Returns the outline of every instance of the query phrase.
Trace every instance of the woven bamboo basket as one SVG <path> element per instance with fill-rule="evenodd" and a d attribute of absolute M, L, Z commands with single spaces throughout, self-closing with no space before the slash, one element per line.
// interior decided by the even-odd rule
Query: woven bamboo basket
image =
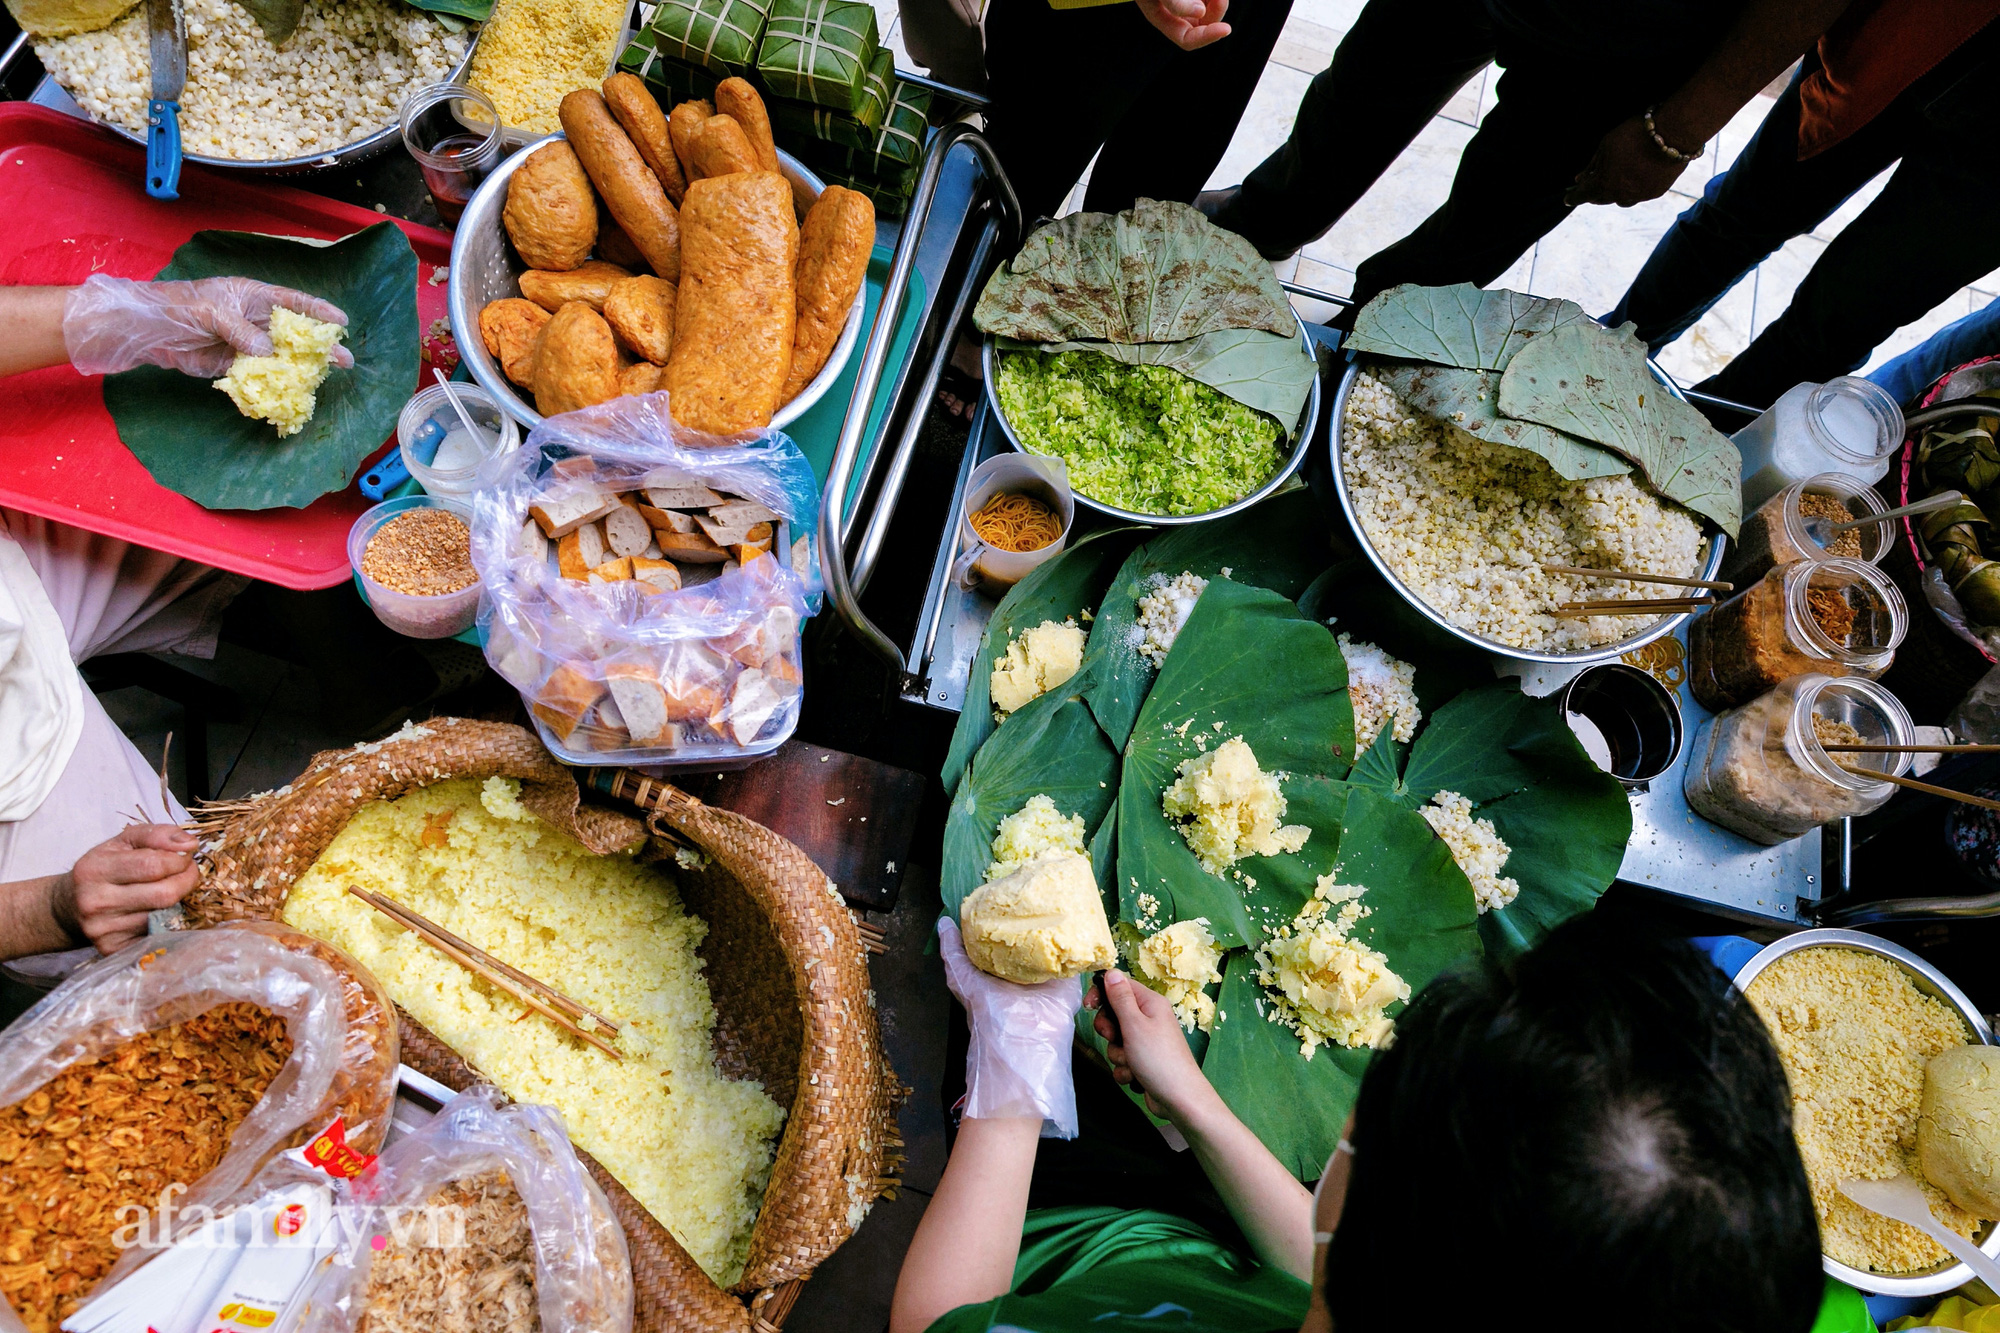
<path fill-rule="evenodd" d="M 788 1112 L 741 1281 L 725 1292 L 698 1267 L 669 1233 L 588 1154 L 579 1154 L 608 1196 L 630 1242 L 639 1333 L 775 1333 L 810 1272 L 852 1234 L 863 1205 L 893 1193 L 901 1160 L 896 1114 L 904 1093 L 882 1050 L 860 932 L 830 880 L 797 846 L 750 819 L 705 804 L 665 783 L 643 783 L 652 810 L 647 819 L 582 803 L 577 782 L 528 731 L 515 726 L 446 717 L 353 749 L 319 753 L 292 784 L 248 801 L 210 806 L 202 812 L 205 881 L 185 903 L 193 924 L 276 918 L 291 887 L 362 805 L 455 778 L 519 778 L 523 805 L 602 855 L 632 849 L 657 858 L 690 844 L 710 858 L 700 870 L 676 869 L 683 902 L 710 927 L 701 952 L 717 1015 L 713 1049 L 726 1076 L 755 1078 Z M 403 1062 L 457 1090 L 480 1077 L 456 1052 L 400 1010 Z"/>

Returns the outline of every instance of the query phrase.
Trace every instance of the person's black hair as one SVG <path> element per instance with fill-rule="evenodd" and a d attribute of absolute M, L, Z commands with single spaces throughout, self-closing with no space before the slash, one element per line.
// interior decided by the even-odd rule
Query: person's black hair
<path fill-rule="evenodd" d="M 1489 964 L 1447 975 L 1427 987 L 1398 1020 L 1392 1045 L 1374 1057 L 1358 1097 L 1350 1187 L 1328 1260 L 1326 1296 L 1338 1333 L 1404 1328 L 1414 1310 L 1476 1312 L 1549 1328 L 1617 1328 L 1623 1333 L 1802 1333 L 1813 1324 L 1824 1291 L 1817 1221 L 1793 1133 L 1787 1078 L 1760 1020 L 1713 965 L 1682 940 L 1632 938 L 1590 913 L 1562 926 L 1505 974 Z"/>

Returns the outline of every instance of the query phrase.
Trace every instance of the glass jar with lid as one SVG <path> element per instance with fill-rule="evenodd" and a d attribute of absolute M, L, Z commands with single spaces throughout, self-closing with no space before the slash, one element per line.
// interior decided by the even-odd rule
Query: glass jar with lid
<path fill-rule="evenodd" d="M 1832 558 L 1775 566 L 1754 583 L 1694 621 L 1690 628 L 1689 686 L 1698 702 L 1715 713 L 1753 699 L 1791 676 L 1813 671 L 1830 676 L 1878 676 L 1888 669 L 1908 626 L 1907 605 L 1893 582 L 1876 567 L 1856 560 Z"/>
<path fill-rule="evenodd" d="M 1846 473 L 1872 486 L 1887 473 L 1889 457 L 1903 440 L 1904 426 L 1900 406 L 1882 387 L 1858 376 L 1841 376 L 1821 384 L 1802 383 L 1789 390 L 1772 407 L 1731 437 L 1742 455 L 1743 505 L 1746 510 L 1757 507 L 1786 486 L 1828 472 Z"/>
<path fill-rule="evenodd" d="M 1837 532 L 1828 531 L 1833 524 L 1880 515 L 1888 507 L 1872 486 L 1844 473 L 1824 473 L 1784 488 L 1746 516 L 1720 576 L 1741 586 L 1762 577 L 1772 567 L 1802 560 L 1855 559 L 1878 566 L 1891 548 L 1895 534 L 1895 520 L 1882 520 Z"/>
<path fill-rule="evenodd" d="M 1711 719 L 1698 731 L 1683 781 L 1689 807 L 1702 817 L 1760 843 L 1774 846 L 1837 819 L 1869 813 L 1886 803 L 1897 788 L 1871 774 L 1902 775 L 1911 763 L 1910 755 L 1829 751 L 1828 745 L 1911 745 L 1915 733 L 1911 717 L 1898 699 L 1875 681 L 1807 673 L 1786 680 L 1765 694 Z"/>

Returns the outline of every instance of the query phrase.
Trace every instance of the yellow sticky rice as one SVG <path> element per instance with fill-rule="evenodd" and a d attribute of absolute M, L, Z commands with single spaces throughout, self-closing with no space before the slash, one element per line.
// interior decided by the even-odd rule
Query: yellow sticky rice
<path fill-rule="evenodd" d="M 1383 1011 L 1389 1004 L 1410 999 L 1411 988 L 1390 968 L 1386 956 L 1349 935 L 1369 910 L 1359 902 L 1365 887 L 1339 886 L 1331 874 L 1318 877 L 1314 896 L 1291 923 L 1273 933 L 1255 955 L 1259 983 L 1266 988 L 1265 1017 L 1284 1024 L 1301 1037 L 1301 1053 L 1309 1059 L 1320 1044 L 1330 1042 L 1345 1047 L 1380 1047 L 1394 1027 Z"/>
<path fill-rule="evenodd" d="M 237 355 L 227 374 L 213 383 L 228 394 L 243 416 L 270 421 L 280 437 L 296 434 L 309 422 L 316 408 L 316 391 L 329 374 L 332 348 L 343 339 L 343 327 L 275 306 L 270 314 L 270 331 L 274 348 L 274 356 Z"/>
<path fill-rule="evenodd" d="M 1223 956 L 1210 933 L 1206 918 L 1195 918 L 1175 923 L 1137 942 L 1132 963 L 1141 980 L 1169 1000 L 1184 1030 L 1210 1031 L 1214 1022 L 1215 1001 L 1203 988 L 1222 981 L 1219 965 Z"/>
<path fill-rule="evenodd" d="M 1243 856 L 1272 856 L 1300 851 L 1311 834 L 1304 825 L 1280 826 L 1287 807 L 1277 775 L 1262 771 L 1250 746 L 1240 737 L 1230 737 L 1215 750 L 1182 762 L 1177 768 L 1178 778 L 1163 792 L 1163 812 L 1177 827 L 1204 869 L 1219 876 Z"/>
<path fill-rule="evenodd" d="M 1072 853 L 1088 857 L 1089 851 L 1084 841 L 1085 821 L 1081 815 L 1064 816 L 1046 794 L 1037 794 L 1029 799 L 1020 810 L 999 820 L 991 847 L 994 859 L 984 873 L 985 882 L 990 883 L 1025 868 L 1028 864 L 1046 855 Z"/>
<path fill-rule="evenodd" d="M 626 856 L 597 856 L 527 811 L 518 801 L 518 782 L 496 778 L 447 782 L 361 808 L 293 888 L 283 919 L 357 957 L 413 1016 L 517 1100 L 558 1107 L 575 1144 L 597 1158 L 722 1286 L 741 1274 L 785 1111 L 756 1082 L 728 1080 L 717 1070 L 710 1041 L 716 1015 L 696 951 L 707 925 L 684 910 L 670 875 Z M 590 1047 L 463 969 L 344 890 L 349 883 L 386 895 L 620 1024 L 621 1063 Z"/>

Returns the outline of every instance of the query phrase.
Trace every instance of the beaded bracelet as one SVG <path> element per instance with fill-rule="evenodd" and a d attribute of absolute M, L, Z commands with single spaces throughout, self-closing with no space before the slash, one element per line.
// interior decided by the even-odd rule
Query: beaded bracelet
<path fill-rule="evenodd" d="M 1673 161 L 1684 163 L 1693 161 L 1701 157 L 1705 150 L 1706 144 L 1691 153 L 1682 151 L 1667 142 L 1656 127 L 1655 120 L 1656 107 L 1650 107 L 1644 112 L 1643 121 L 1645 129 L 1660 152 Z"/>

